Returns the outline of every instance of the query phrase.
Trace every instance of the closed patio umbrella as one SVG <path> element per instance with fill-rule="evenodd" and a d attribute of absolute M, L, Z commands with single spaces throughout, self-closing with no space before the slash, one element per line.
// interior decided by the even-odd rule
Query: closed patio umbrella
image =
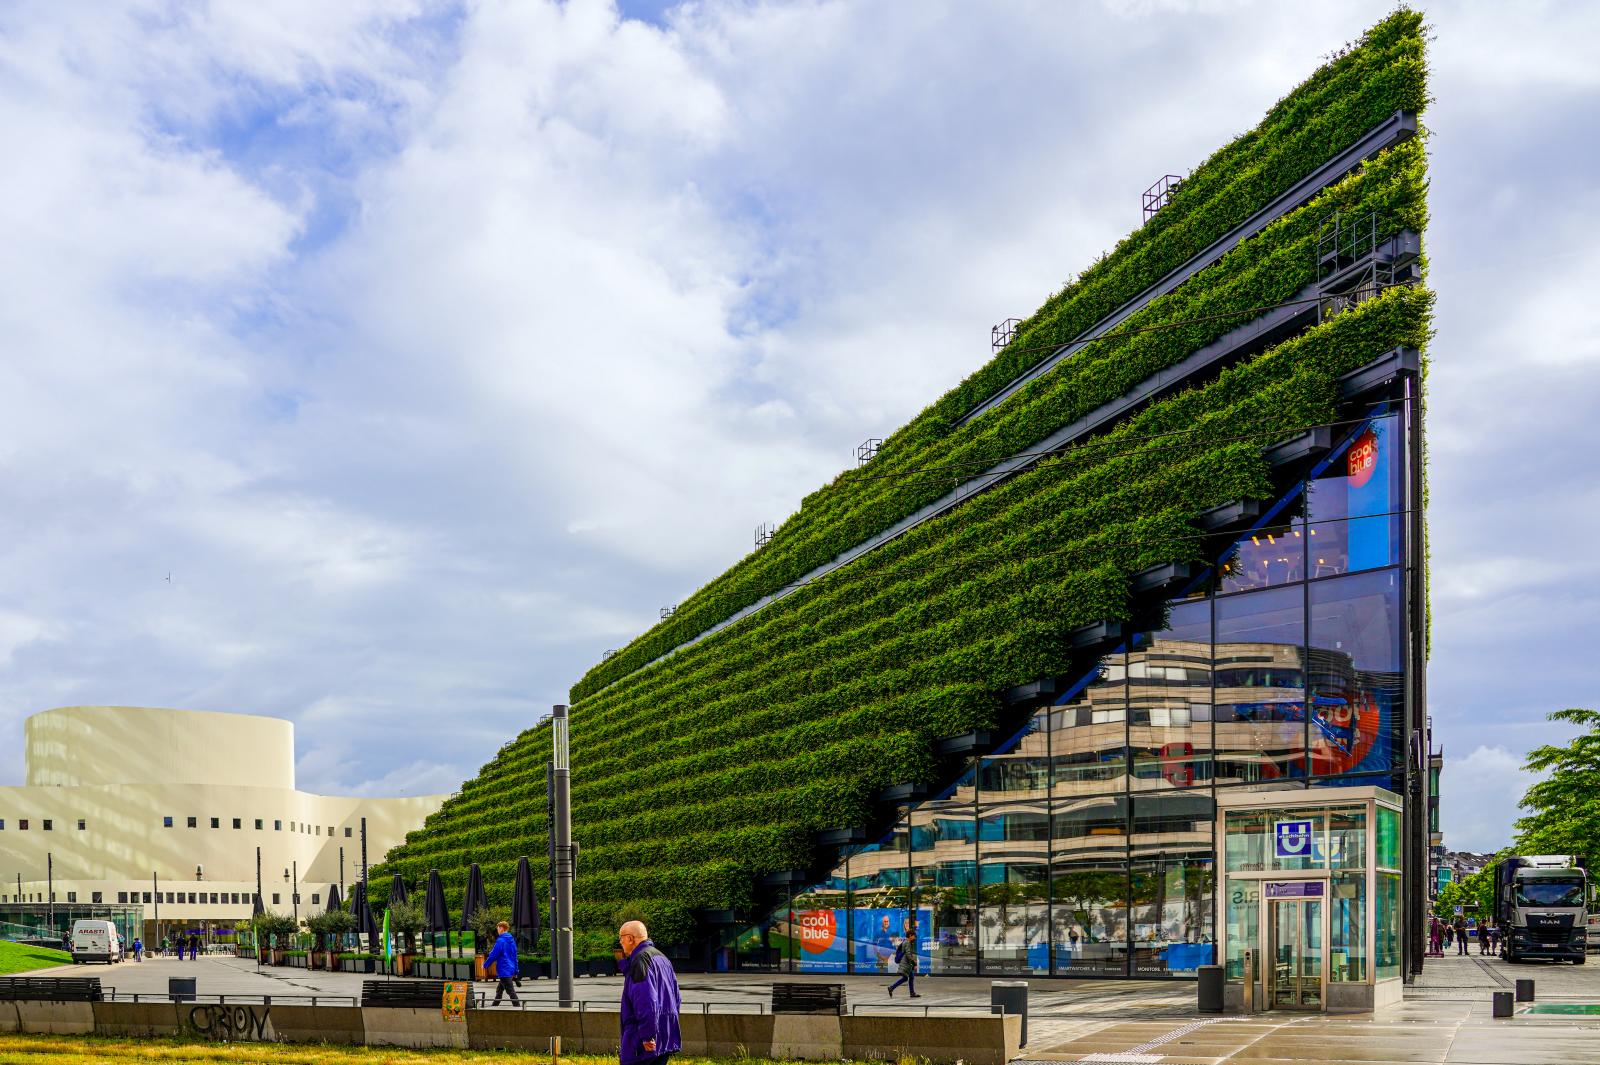
<path fill-rule="evenodd" d="M 327 895 L 327 900 L 326 912 L 335 912 L 343 909 L 342 901 L 340 895 L 338 885 L 330 885 Z"/>
<path fill-rule="evenodd" d="M 513 901 L 512 926 L 521 946 L 531 952 L 536 945 L 539 928 L 539 913 L 532 875 L 528 860 L 526 856 L 519 858 L 515 876 Z"/>
<path fill-rule="evenodd" d="M 408 891 L 400 874 L 396 873 L 393 877 L 389 898 L 390 905 L 408 902 Z"/>
<path fill-rule="evenodd" d="M 460 927 L 465 932 L 473 929 L 472 918 L 480 910 L 488 908 L 488 902 L 479 865 L 475 862 L 470 865 L 462 905 L 462 915 Z"/>
<path fill-rule="evenodd" d="M 442 932 L 448 934 L 449 930 L 449 917 L 442 882 L 436 869 L 429 872 L 424 903 L 424 918 L 426 930 L 431 936 Z M 447 940 L 447 954 L 450 946 Z"/>
<path fill-rule="evenodd" d="M 357 882 L 352 891 L 353 909 L 356 922 L 356 931 L 367 935 L 367 949 L 374 952 L 378 949 L 381 938 L 381 932 L 378 926 L 366 892 L 367 884 Z"/>

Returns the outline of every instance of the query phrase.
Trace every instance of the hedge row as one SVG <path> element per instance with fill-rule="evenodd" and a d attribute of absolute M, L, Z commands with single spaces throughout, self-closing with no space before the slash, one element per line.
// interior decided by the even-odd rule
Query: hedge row
<path fill-rule="evenodd" d="M 1060 344 L 1066 343 L 1235 226 L 1398 109 L 1420 111 L 1427 100 L 1419 15 L 1401 11 L 1373 28 L 1360 45 L 1326 67 L 1273 110 L 1259 128 L 1201 165 L 1181 186 L 1172 203 L 1028 319 L 1015 340 L 998 357 L 885 441 L 869 471 L 847 471 L 803 502 L 800 511 L 781 526 L 772 542 L 684 601 L 674 614 L 589 673 L 572 688 L 575 702 L 636 669 L 817 565 L 818 548 L 790 552 L 790 547 L 837 529 L 840 510 L 855 508 L 857 494 L 883 484 L 882 473 L 899 465 L 919 465 L 952 432 L 956 419 Z M 834 548 L 820 562 L 859 541 L 860 535 L 847 543 L 828 537 Z M 902 516 L 898 513 L 863 536 Z"/>

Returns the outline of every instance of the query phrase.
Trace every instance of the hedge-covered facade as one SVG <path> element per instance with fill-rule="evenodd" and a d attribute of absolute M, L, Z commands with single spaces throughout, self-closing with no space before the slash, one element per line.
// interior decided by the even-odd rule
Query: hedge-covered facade
<path fill-rule="evenodd" d="M 1329 260 L 1331 222 L 1369 234 L 1356 256 L 1425 230 L 1426 161 L 1421 137 L 1398 138 L 1152 300 L 1140 295 L 1398 114 L 1419 115 L 1427 99 L 1419 15 L 1399 11 L 1281 100 L 1259 125 L 1197 166 L 1158 213 L 1028 318 L 1000 354 L 885 441 L 875 458 L 811 494 L 770 540 L 574 685 L 571 734 L 579 928 L 602 948 L 623 905 L 642 909 L 657 936 L 706 965 L 875 966 L 864 927 L 841 930 L 841 957 L 806 957 L 792 911 L 883 913 L 935 900 L 950 943 L 970 937 L 973 949 L 947 952 L 945 971 L 975 971 L 986 932 L 1009 929 L 986 970 L 1074 971 L 1065 942 L 1123 939 L 1092 971 L 1141 975 L 1136 958 L 1138 809 L 1180 824 L 1190 895 L 1204 883 L 1198 796 L 1220 787 L 1298 786 L 1354 772 L 1402 789 L 1407 721 L 1421 715 L 1420 664 L 1410 633 L 1423 625 L 1416 458 L 1421 409 L 1418 376 L 1402 371 L 1356 393 L 1349 377 L 1393 351 L 1425 349 L 1431 299 L 1416 272 L 1378 273 L 1340 302 L 1297 303 L 1351 258 Z M 481 862 L 492 900 L 506 902 L 517 856 L 544 856 L 547 725 L 520 734 L 386 860 L 384 869 L 420 881 L 435 867 L 458 894 L 468 862 Z M 1306 619 L 1319 586 L 1385 572 L 1404 649 L 1376 670 L 1315 644 L 1314 624 L 1302 618 L 1297 648 L 1233 670 L 1216 626 L 1237 595 L 1300 589 Z M 984 876 L 985 835 L 1013 829 L 984 827 L 986 794 L 1008 803 L 1045 874 Z M 1145 713 L 1135 681 L 1181 643 L 1185 715 Z M 974 418 L 973 409 L 1130 300 L 1140 305 L 1113 329 Z M 967 481 L 974 494 L 841 567 L 807 579 L 820 567 Z M 1005 477 L 971 479 L 1115 402 L 1129 409 Z M 1120 834 L 1120 856 L 1056 846 L 1090 794 L 1103 798 L 1101 841 Z M 1330 669 L 1374 706 L 1331 725 L 1322 698 Z M 1238 340 L 1266 315 L 1301 308 L 1309 313 L 1253 345 Z M 1319 428 L 1326 439 L 1297 462 L 1270 449 Z M 1088 920 L 1082 887 L 1122 900 L 1118 914 Z M 921 881 L 916 854 L 970 846 Z M 1221 524 L 1215 508 L 1250 500 L 1266 517 Z M 1376 466 L 1357 487 L 1329 479 L 1356 457 Z M 1271 692 L 1264 705 L 1223 691 L 1240 679 Z M 733 614 L 797 582 L 797 588 L 709 635 Z M 1080 897 L 1068 906 L 1056 871 L 1058 850 Z M 1376 478 L 1386 494 L 1383 511 L 1356 499 Z M 1190 373 L 1196 355 L 1239 342 L 1238 349 Z M 1095 701 L 1082 730 L 1061 726 L 1064 714 Z M 1181 795 L 1164 815 L 1143 799 Z"/>

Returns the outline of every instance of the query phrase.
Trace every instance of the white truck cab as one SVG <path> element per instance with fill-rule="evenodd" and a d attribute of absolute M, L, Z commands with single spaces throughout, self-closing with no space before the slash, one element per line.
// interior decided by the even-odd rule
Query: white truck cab
<path fill-rule="evenodd" d="M 109 964 L 123 961 L 124 950 L 117 928 L 110 920 L 81 919 L 74 921 L 71 934 L 71 956 L 74 964 L 95 961 L 103 961 Z"/>

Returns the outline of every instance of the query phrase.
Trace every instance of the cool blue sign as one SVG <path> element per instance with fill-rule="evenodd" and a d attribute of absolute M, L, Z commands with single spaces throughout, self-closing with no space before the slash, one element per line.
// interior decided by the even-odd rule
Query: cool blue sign
<path fill-rule="evenodd" d="M 1312 820 L 1307 820 L 1275 821 L 1275 857 L 1282 859 L 1310 857 L 1312 850 Z"/>

